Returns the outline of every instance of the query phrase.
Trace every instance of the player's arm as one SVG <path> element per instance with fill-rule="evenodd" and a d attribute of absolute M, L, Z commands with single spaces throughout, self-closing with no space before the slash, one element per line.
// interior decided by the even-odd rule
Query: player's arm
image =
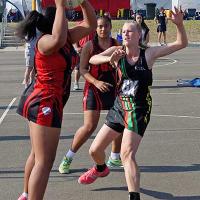
<path fill-rule="evenodd" d="M 91 41 L 88 41 L 84 47 L 83 47 L 80 58 L 80 70 L 81 74 L 88 82 L 92 84 L 102 92 L 106 92 L 110 90 L 110 87 L 112 87 L 112 85 L 103 81 L 101 81 L 92 76 L 89 71 L 89 60 L 91 56 L 93 49 L 93 45 Z"/>
<path fill-rule="evenodd" d="M 88 0 L 85 0 L 80 6 L 82 10 L 83 15 L 83 19 L 82 23 L 81 23 L 74 27 L 70 29 L 69 30 L 71 41 L 72 43 L 76 43 L 77 42 L 82 38 L 88 35 L 97 28 L 97 23 L 95 11 L 93 7 L 91 5 Z"/>
<path fill-rule="evenodd" d="M 175 7 L 175 12 L 172 13 L 173 16 L 171 20 L 176 25 L 177 33 L 177 37 L 176 41 L 165 46 L 163 46 L 151 47 L 146 50 L 146 55 L 148 66 L 151 67 L 157 58 L 165 56 L 170 54 L 176 51 L 186 47 L 188 45 L 188 41 L 187 36 L 183 23 L 183 15 L 181 11 L 176 8 Z"/>
<path fill-rule="evenodd" d="M 113 46 L 109 48 L 103 52 L 99 54 L 95 55 L 90 58 L 89 63 L 96 65 L 105 63 L 110 62 L 110 58 L 113 53 L 116 49 L 122 49 L 122 47 L 120 46 Z"/>
<path fill-rule="evenodd" d="M 38 48 L 40 52 L 46 55 L 48 55 L 59 50 L 62 46 L 63 47 L 66 42 L 67 38 L 67 33 L 68 27 L 66 22 L 65 11 L 65 7 L 64 0 L 57 0 L 55 1 L 56 5 L 56 12 L 53 26 L 52 30 L 52 34 L 47 34 L 40 38 L 38 42 Z"/>

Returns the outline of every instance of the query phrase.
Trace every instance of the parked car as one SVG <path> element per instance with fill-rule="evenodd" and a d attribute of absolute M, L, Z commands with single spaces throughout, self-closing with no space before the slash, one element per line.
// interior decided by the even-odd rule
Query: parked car
<path fill-rule="evenodd" d="M 190 19 L 194 20 L 196 15 L 196 9 L 194 8 L 188 8 L 188 12 L 186 13 L 188 13 L 187 20 L 192 20 Z"/>

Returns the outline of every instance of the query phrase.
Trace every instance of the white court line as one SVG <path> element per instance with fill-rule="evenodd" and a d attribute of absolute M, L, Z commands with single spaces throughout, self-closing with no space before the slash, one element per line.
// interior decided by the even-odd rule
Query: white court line
<path fill-rule="evenodd" d="M 200 117 L 198 116 L 188 116 L 174 115 L 161 115 L 153 114 L 150 116 L 157 117 L 167 117 L 182 118 L 187 118 L 196 119 L 200 119 Z M 83 113 L 64 113 L 64 115 L 83 115 Z M 103 112 L 105 113 L 101 113 L 101 115 L 105 115 L 108 113 Z"/>
<path fill-rule="evenodd" d="M 174 115 L 160 115 L 152 114 L 153 117 L 168 117 L 181 118 L 185 118 L 196 119 L 200 119 L 200 117 L 196 116 L 188 116 Z"/>
<path fill-rule="evenodd" d="M 156 79 L 158 80 L 153 80 L 155 83 L 155 81 L 160 82 L 177 82 L 177 80 L 173 80 L 171 79 L 172 80 L 165 79 L 167 80 L 162 80 Z"/>
<path fill-rule="evenodd" d="M 163 59 L 164 60 L 168 60 L 173 61 L 168 63 L 157 65 L 155 61 L 155 63 L 153 67 L 154 68 L 156 68 L 162 66 L 172 65 L 176 63 L 177 61 L 178 60 L 167 58 Z M 161 58 L 160 60 L 162 60 Z"/>
<path fill-rule="evenodd" d="M 189 94 L 187 95 L 196 94 L 200 94 L 200 92 L 191 92 L 189 93 L 185 92 L 187 93 L 179 92 L 156 92 L 152 91 L 151 94 L 157 94 L 161 95 L 159 94 L 164 95 L 185 95 Z"/>
<path fill-rule="evenodd" d="M 155 117 L 166 117 L 181 118 L 185 118 L 196 119 L 200 119 L 200 116 L 188 116 L 182 115 L 184 116 L 180 115 L 163 115 L 153 114 L 150 116 Z M 63 115 L 83 115 L 83 112 L 78 112 L 80 113 L 63 113 Z M 14 113 L 12 114 L 7 114 L 10 116 L 14 116 L 19 114 Z M 106 112 L 102 112 L 101 115 L 105 115 L 108 113 Z"/>
<path fill-rule="evenodd" d="M 1 124 L 9 111 L 14 102 L 15 102 L 17 98 L 16 97 L 14 98 L 13 99 L 7 107 L 0 119 L 0 126 Z"/>

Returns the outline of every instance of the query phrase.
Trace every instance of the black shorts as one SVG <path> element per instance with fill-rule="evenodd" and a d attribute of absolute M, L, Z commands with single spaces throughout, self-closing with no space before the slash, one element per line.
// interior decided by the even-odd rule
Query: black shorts
<path fill-rule="evenodd" d="M 84 111 L 89 110 L 108 110 L 113 106 L 116 94 L 115 88 L 113 87 L 111 87 L 109 92 L 107 92 L 103 93 L 98 90 L 95 86 L 90 85 L 90 86 L 84 89 L 83 106 Z"/>
<path fill-rule="evenodd" d="M 157 30 L 157 32 L 166 32 L 166 25 L 158 25 Z"/>
<path fill-rule="evenodd" d="M 118 132 L 122 133 L 124 129 L 125 128 L 138 134 L 141 136 L 143 136 L 148 124 L 150 120 L 151 109 L 152 105 L 151 99 L 150 95 L 147 99 L 147 101 L 140 105 L 142 105 L 143 106 L 139 106 L 129 97 L 117 97 L 114 103 L 114 105 L 109 111 L 106 118 L 106 122 L 105 124 L 114 130 Z"/>

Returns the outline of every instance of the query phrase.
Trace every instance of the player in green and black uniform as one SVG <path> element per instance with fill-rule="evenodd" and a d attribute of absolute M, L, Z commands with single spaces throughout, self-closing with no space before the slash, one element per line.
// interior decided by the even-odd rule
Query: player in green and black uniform
<path fill-rule="evenodd" d="M 106 124 L 110 127 L 118 132 L 122 132 L 126 128 L 137 133 L 142 137 L 150 119 L 151 105 L 151 98 L 149 88 L 152 84 L 152 70 L 148 68 L 146 61 L 145 54 L 145 50 L 140 49 L 140 53 L 138 59 L 134 65 L 130 65 L 126 57 L 121 58 L 119 62 L 120 67 L 119 72 L 120 79 L 121 79 L 117 97 L 114 105 L 110 110 L 107 116 L 107 120 Z"/>
<path fill-rule="evenodd" d="M 176 41 L 165 46 L 160 46 L 150 47 L 143 51 L 138 45 L 141 37 L 141 27 L 135 22 L 124 24 L 122 33 L 123 39 L 124 49 L 121 47 L 112 47 L 100 54 L 94 56 L 90 59 L 90 63 L 95 64 L 99 64 L 109 62 L 116 68 L 118 69 L 120 80 L 116 99 L 113 106 L 108 113 L 106 122 L 98 133 L 90 148 L 90 154 L 97 165 L 95 166 L 79 177 L 78 182 L 82 184 L 91 184 L 99 177 L 104 177 L 109 174 L 109 170 L 105 163 L 105 149 L 118 135 L 123 133 L 123 136 L 121 146 L 121 158 L 123 163 L 129 194 L 129 200 L 140 200 L 140 175 L 135 156 L 144 133 L 150 119 L 151 105 L 151 100 L 149 88 L 152 84 L 152 68 L 154 63 L 157 58 L 170 54 L 187 46 L 187 37 L 183 23 L 183 14 L 176 8 L 171 20 L 177 26 L 177 37 Z"/>

